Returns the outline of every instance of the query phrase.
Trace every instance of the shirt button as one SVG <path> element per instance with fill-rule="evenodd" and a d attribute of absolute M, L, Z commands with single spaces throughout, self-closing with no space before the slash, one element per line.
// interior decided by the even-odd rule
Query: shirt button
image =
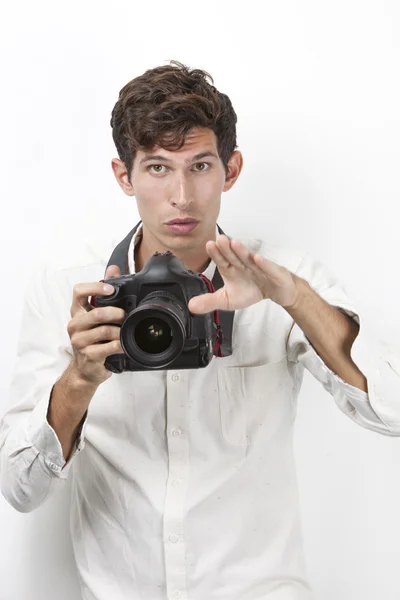
<path fill-rule="evenodd" d="M 175 487 L 180 485 L 181 484 L 181 480 L 177 479 L 175 479 L 172 481 L 172 485 Z"/>
<path fill-rule="evenodd" d="M 179 541 L 179 537 L 175 534 L 171 534 L 169 537 L 170 542 L 173 543 L 177 543 Z"/>
<path fill-rule="evenodd" d="M 174 429 L 173 431 L 172 429 L 172 434 L 175 438 L 176 437 L 180 436 L 182 432 L 178 429 Z"/>
<path fill-rule="evenodd" d="M 173 382 L 175 382 L 179 381 L 180 377 L 179 378 L 179 374 L 173 374 L 171 378 Z"/>
<path fill-rule="evenodd" d="M 59 466 L 51 462 L 47 461 L 47 463 L 53 471 L 59 472 L 63 469 Z"/>
<path fill-rule="evenodd" d="M 174 600 L 178 600 L 182 597 L 182 593 L 178 590 L 174 590 L 173 594 L 172 596 Z"/>

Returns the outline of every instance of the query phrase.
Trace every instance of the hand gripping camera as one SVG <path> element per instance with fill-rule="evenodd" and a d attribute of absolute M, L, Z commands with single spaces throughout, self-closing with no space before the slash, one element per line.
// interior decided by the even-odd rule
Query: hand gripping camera
<path fill-rule="evenodd" d="M 115 306 L 123 309 L 126 313 L 126 317 L 121 326 L 120 339 L 124 354 L 114 354 L 106 358 L 105 367 L 112 372 L 119 373 L 126 371 L 142 371 L 158 369 L 193 369 L 207 366 L 211 360 L 215 350 L 218 356 L 219 338 L 222 334 L 219 324 L 214 324 L 214 312 L 203 315 L 194 315 L 189 312 L 188 303 L 192 297 L 214 290 L 212 284 L 203 276 L 186 269 L 181 261 L 170 252 L 163 254 L 155 253 L 146 263 L 139 273 L 110 278 L 104 281 L 115 288 L 115 294 L 104 296 L 99 295 L 91 298 L 91 305 L 95 307 Z M 214 350 L 213 345 L 217 329 L 217 341 Z"/>

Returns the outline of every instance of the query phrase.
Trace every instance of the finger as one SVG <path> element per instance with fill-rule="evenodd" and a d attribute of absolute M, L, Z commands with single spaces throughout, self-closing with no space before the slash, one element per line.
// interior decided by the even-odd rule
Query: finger
<path fill-rule="evenodd" d="M 235 267 L 240 269 L 244 269 L 246 265 L 244 264 L 233 249 L 230 241 L 226 236 L 221 235 L 218 238 L 216 243 L 221 253 L 228 262 Z"/>
<path fill-rule="evenodd" d="M 254 255 L 243 243 L 236 239 L 232 239 L 230 243 L 232 250 L 234 251 L 238 258 L 245 266 L 250 267 L 254 266 Z"/>
<path fill-rule="evenodd" d="M 237 254 L 245 266 L 251 269 L 256 276 L 265 276 L 279 280 L 282 278 L 282 267 L 276 263 L 259 254 L 255 254 L 252 252 L 238 240 L 232 240 L 231 244 L 234 248 Z"/>
<path fill-rule="evenodd" d="M 107 290 L 105 294 L 111 294 L 115 292 L 115 288 L 112 284 L 112 279 L 121 277 L 122 273 L 118 265 L 109 265 L 106 270 L 103 283 L 107 281 L 107 284 L 112 286 L 112 291 Z M 92 304 L 92 296 L 89 296 L 87 304 L 85 308 L 86 312 L 92 311 L 94 307 Z M 104 290 L 103 293 L 104 296 Z"/>
<path fill-rule="evenodd" d="M 84 311 L 87 312 L 93 310 L 93 307 L 90 302 L 92 297 L 96 295 L 111 295 L 115 291 L 113 287 L 109 290 L 105 290 L 103 281 L 95 284 L 77 284 L 74 288 L 73 301 L 71 308 L 71 318 L 78 312 Z M 122 274 L 120 268 L 116 265 L 110 265 L 106 270 L 104 279 L 106 280 L 113 277 L 120 277 Z M 97 287 L 94 289 L 94 285 Z"/>
<path fill-rule="evenodd" d="M 88 298 L 97 295 L 101 296 L 102 295 L 106 296 L 112 294 L 114 290 L 112 287 L 110 291 L 107 291 L 104 287 L 105 283 L 99 282 L 92 283 L 80 283 L 75 285 L 73 289 L 73 299 L 71 307 L 71 317 L 73 317 L 79 312 L 91 310 L 93 308 L 89 303 Z"/>
<path fill-rule="evenodd" d="M 261 271 L 264 275 L 268 276 L 268 278 L 276 280 L 282 280 L 282 266 L 272 261 L 261 255 L 257 254 L 254 257 L 254 263 Z"/>
<path fill-rule="evenodd" d="M 107 342 L 115 340 L 120 340 L 121 328 L 116 326 L 108 325 L 102 325 L 89 330 L 81 331 L 75 331 L 70 337 L 73 347 L 77 350 L 82 350 L 82 349 L 100 342 Z"/>
<path fill-rule="evenodd" d="M 89 361 L 94 362 L 98 362 L 103 361 L 109 356 L 116 354 L 123 354 L 124 352 L 122 348 L 120 340 L 115 340 L 102 344 L 98 343 L 84 348 L 80 351 Z"/>
<path fill-rule="evenodd" d="M 252 252 L 243 244 L 238 240 L 232 240 L 231 244 L 239 257 L 242 261 L 244 265 L 250 269 L 253 275 L 261 286 L 266 279 L 277 283 L 282 283 L 283 270 L 282 266 L 277 264 L 263 256 Z"/>
<path fill-rule="evenodd" d="M 194 314 L 205 314 L 217 310 L 222 310 L 226 309 L 226 300 L 225 295 L 222 288 L 213 293 L 208 293 L 193 297 L 189 302 L 188 305 L 189 310 Z"/>
<path fill-rule="evenodd" d="M 222 269 L 228 268 L 230 264 L 228 260 L 223 256 L 217 244 L 213 241 L 208 241 L 206 246 L 207 251 L 212 260 L 215 262 L 216 266 Z"/>
<path fill-rule="evenodd" d="M 110 265 L 106 270 L 104 279 L 106 279 L 114 277 L 120 277 L 122 274 L 120 268 L 116 265 Z"/>
<path fill-rule="evenodd" d="M 126 317 L 126 313 L 124 309 L 118 307 L 112 306 L 104 306 L 93 309 L 90 314 L 83 317 L 88 327 L 95 327 L 102 323 L 120 323 L 122 324 Z"/>
<path fill-rule="evenodd" d="M 74 332 L 85 331 L 97 327 L 101 324 L 110 324 L 115 323 L 122 324 L 126 317 L 126 312 L 121 308 L 109 306 L 110 307 L 102 307 L 94 308 L 90 311 L 86 311 L 76 314 L 69 326 L 70 332 Z"/>

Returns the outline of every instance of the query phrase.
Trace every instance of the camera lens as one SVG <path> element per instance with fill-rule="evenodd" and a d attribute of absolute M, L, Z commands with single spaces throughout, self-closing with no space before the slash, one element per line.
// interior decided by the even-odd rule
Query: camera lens
<path fill-rule="evenodd" d="M 155 317 L 153 318 L 147 317 L 137 324 L 134 334 L 135 341 L 140 350 L 152 354 L 156 354 L 167 351 L 172 342 L 173 336 L 173 332 L 171 328 L 165 320 Z"/>
<path fill-rule="evenodd" d="M 179 298 L 173 294 L 164 290 L 152 292 L 145 296 L 139 304 L 126 318 L 121 328 L 121 346 L 130 359 L 147 368 L 165 368 L 175 360 L 181 353 L 184 347 L 189 313 L 187 308 Z"/>

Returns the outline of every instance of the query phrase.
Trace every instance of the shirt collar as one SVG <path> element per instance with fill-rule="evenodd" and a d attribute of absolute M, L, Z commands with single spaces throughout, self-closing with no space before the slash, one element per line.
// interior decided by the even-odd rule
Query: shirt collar
<path fill-rule="evenodd" d="M 132 238 L 129 250 L 129 274 L 135 273 L 134 254 L 136 248 L 139 244 L 143 238 L 143 234 L 142 225 L 140 226 Z M 212 281 L 214 275 L 216 266 L 212 259 L 209 264 L 203 272 L 202 274 Z M 216 238 L 218 235 L 218 230 L 216 227 Z"/>

